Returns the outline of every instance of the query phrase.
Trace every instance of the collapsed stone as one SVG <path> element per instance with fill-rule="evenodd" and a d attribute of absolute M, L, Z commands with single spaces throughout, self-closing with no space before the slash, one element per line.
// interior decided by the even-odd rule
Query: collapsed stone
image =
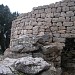
<path fill-rule="evenodd" d="M 10 58 L 5 58 L 2 62 L 1 64 L 0 62 L 0 75 L 2 74 L 3 75 L 18 75 L 14 73 L 16 72 L 17 74 L 17 70 L 19 72 L 25 73 L 23 74 L 34 75 L 40 73 L 41 71 L 48 70 L 50 67 L 55 67 L 53 65 L 51 66 L 51 64 L 50 64 L 45 61 L 43 60 L 45 59 L 39 58 L 28 57 L 30 56 L 26 57 L 24 57 L 16 59 Z"/>

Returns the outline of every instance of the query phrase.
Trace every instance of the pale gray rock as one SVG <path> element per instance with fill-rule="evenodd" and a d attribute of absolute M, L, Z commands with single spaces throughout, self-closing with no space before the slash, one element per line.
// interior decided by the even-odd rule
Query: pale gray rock
<path fill-rule="evenodd" d="M 69 7 L 68 6 L 64 6 L 62 9 L 63 12 L 68 11 L 69 11 Z"/>
<path fill-rule="evenodd" d="M 19 58 L 15 63 L 14 65 L 16 70 L 22 72 L 26 74 L 29 74 L 34 75 L 44 70 L 50 69 L 49 68 L 51 64 L 49 64 L 41 58 L 37 58 L 29 57 L 22 57 L 24 58 Z"/>
<path fill-rule="evenodd" d="M 61 7 L 58 7 L 57 10 L 57 12 L 61 12 Z"/>
<path fill-rule="evenodd" d="M 73 17 L 74 16 L 74 12 L 72 11 L 68 11 L 67 13 L 66 11 L 66 16 L 69 17 Z"/>
<path fill-rule="evenodd" d="M 7 74 L 12 75 L 10 74 L 14 75 L 13 74 L 9 66 L 8 67 L 4 65 L 0 65 L 0 75 L 9 75 Z"/>
<path fill-rule="evenodd" d="M 0 75 L 15 75 L 14 72 L 15 70 L 12 66 L 16 60 L 16 59 L 5 58 L 0 64 Z"/>
<path fill-rule="evenodd" d="M 18 45 L 11 48 L 12 53 L 13 52 L 21 52 L 23 49 L 24 48 L 23 45 Z"/>

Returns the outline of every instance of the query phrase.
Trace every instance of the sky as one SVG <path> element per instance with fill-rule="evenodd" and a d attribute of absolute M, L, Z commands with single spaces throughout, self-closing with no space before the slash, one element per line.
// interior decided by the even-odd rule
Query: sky
<path fill-rule="evenodd" d="M 17 11 L 20 13 L 26 13 L 31 11 L 33 7 L 35 7 L 45 5 L 49 5 L 49 4 L 61 1 L 62 0 L 0 0 L 0 4 L 2 4 L 7 5 L 10 9 L 11 12 L 16 12 L 14 11 L 18 12 Z"/>

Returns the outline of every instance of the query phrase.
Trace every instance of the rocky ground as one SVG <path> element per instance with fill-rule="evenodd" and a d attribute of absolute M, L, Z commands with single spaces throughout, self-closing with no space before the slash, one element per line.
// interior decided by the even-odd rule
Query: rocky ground
<path fill-rule="evenodd" d="M 16 40 L 15 41 L 14 45 L 11 47 L 5 50 L 7 51 L 4 52 L 4 56 L 1 56 L 0 69 L 0 75 L 61 75 L 61 70 L 60 66 L 61 60 L 61 49 L 63 48 L 61 44 L 62 43 L 54 42 L 56 43 L 51 43 L 47 40 L 49 40 L 48 36 L 49 36 L 48 34 L 46 38 L 46 36 L 36 37 L 22 36 Z M 16 41 L 18 41 L 18 44 L 16 44 Z"/>
<path fill-rule="evenodd" d="M 2 61 L 0 63 L 0 75 L 60 75 L 61 72 L 59 71 L 62 69 L 58 68 L 58 69 L 55 68 L 53 63 L 50 64 L 45 61 L 43 60 L 45 59 L 39 58 L 35 58 L 31 57 L 27 56 L 29 57 L 24 57 L 16 59 L 10 58 L 6 58 Z"/>

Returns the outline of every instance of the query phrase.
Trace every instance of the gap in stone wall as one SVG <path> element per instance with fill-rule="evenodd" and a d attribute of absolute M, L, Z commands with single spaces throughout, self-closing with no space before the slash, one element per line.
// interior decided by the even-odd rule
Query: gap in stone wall
<path fill-rule="evenodd" d="M 62 71 L 62 75 L 75 75 L 75 38 L 66 38 L 65 42 L 65 46 L 62 51 L 61 56 L 61 65 Z"/>

